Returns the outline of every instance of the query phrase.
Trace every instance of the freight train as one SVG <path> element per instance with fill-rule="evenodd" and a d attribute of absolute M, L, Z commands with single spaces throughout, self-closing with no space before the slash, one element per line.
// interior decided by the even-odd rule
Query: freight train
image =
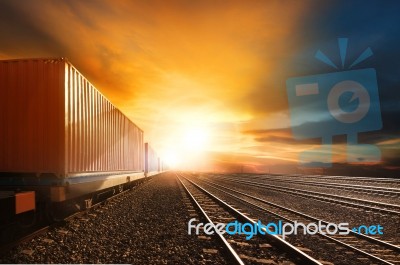
<path fill-rule="evenodd" d="M 0 61 L 0 221 L 5 222 L 18 216 L 27 214 L 36 216 L 38 212 L 50 219 L 62 217 L 67 207 L 85 208 L 90 207 L 95 201 L 130 188 L 147 177 L 165 171 L 165 166 L 150 145 L 144 142 L 144 132 L 128 118 L 105 97 L 65 58 L 56 59 L 24 59 Z"/>

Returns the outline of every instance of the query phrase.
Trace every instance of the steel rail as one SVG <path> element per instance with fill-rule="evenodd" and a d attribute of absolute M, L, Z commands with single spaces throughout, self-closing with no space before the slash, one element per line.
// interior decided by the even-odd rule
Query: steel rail
<path fill-rule="evenodd" d="M 196 207 L 197 207 L 202 214 L 204 218 L 206 218 L 209 223 L 213 225 L 212 226 L 214 232 L 222 243 L 225 248 L 231 256 L 230 258 L 235 261 L 236 264 L 240 264 L 243 265 L 245 264 L 233 248 L 223 236 L 222 234 L 216 232 L 215 224 L 212 221 L 208 215 L 191 193 L 186 186 L 178 176 L 177 177 L 177 178 L 187 194 Z"/>
<path fill-rule="evenodd" d="M 210 186 L 242 202 L 244 202 L 255 208 L 274 215 L 289 222 L 293 224 L 295 221 L 278 213 L 272 211 L 251 202 L 237 196 L 214 186 L 218 186 L 228 190 L 232 191 L 241 195 L 263 203 L 267 204 L 294 214 L 300 215 L 304 218 L 309 219 L 316 222 L 320 222 L 327 226 L 328 222 L 294 210 L 286 207 L 275 204 L 254 196 L 226 187 L 222 185 L 211 182 L 212 181 L 201 180 Z M 394 265 L 392 263 L 356 247 L 349 244 L 341 241 L 328 235 L 316 232 L 321 236 L 330 240 L 347 248 L 355 251 L 376 261 L 389 265 Z M 376 239 L 362 234 L 356 233 L 349 229 L 349 234 L 353 235 L 357 237 L 365 240 L 391 249 L 400 253 L 400 247 L 381 240 Z"/>
<path fill-rule="evenodd" d="M 383 203 L 349 197 L 323 193 L 319 192 L 308 191 L 300 189 L 278 186 L 270 184 L 248 181 L 242 180 L 230 179 L 227 181 L 233 182 L 240 183 L 261 188 L 268 188 L 275 191 L 282 192 L 299 196 L 303 196 L 319 200 L 331 202 L 342 205 L 345 204 L 354 207 L 360 207 L 365 209 L 374 210 L 391 214 L 400 215 L 400 211 L 393 210 L 369 205 L 361 204 L 362 203 L 366 203 L 383 207 L 400 209 L 400 205 Z"/>
<path fill-rule="evenodd" d="M 266 230 L 265 236 L 271 239 L 275 244 L 284 249 L 290 254 L 300 260 L 300 264 L 311 265 L 323 265 L 320 262 L 284 240 L 278 236 L 269 233 Z M 255 221 L 246 215 L 242 213 L 227 203 L 208 191 L 203 188 L 189 179 L 183 176 L 181 176 L 198 189 L 211 198 L 223 207 L 234 213 L 241 219 L 245 220 L 250 223 L 257 225 Z M 265 230 L 265 228 L 262 229 Z"/>
<path fill-rule="evenodd" d="M 400 195 L 400 188 L 379 187 L 363 185 L 356 184 L 334 183 L 319 182 L 319 181 L 299 179 L 293 179 L 287 178 L 283 179 L 278 177 L 264 177 L 263 175 L 263 178 L 257 178 L 257 180 L 276 181 L 281 182 L 294 183 L 305 184 L 314 186 L 325 187 L 329 188 L 332 187 L 339 187 L 345 189 L 353 190 L 357 190 L 374 193 L 381 193 L 395 195 Z M 256 178 L 251 178 L 254 179 Z"/>

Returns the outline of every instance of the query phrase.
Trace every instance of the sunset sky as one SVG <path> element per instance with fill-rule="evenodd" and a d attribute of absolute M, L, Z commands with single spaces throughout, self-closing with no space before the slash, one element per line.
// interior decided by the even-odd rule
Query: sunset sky
<path fill-rule="evenodd" d="M 399 85 L 400 67 L 400 5 L 394 1 L 288 1 L 127 1 L 32 1 L 2 1 L 0 3 L 0 59 L 21 58 L 65 57 L 129 118 L 145 131 L 145 138 L 164 159 L 180 168 L 188 169 L 227 170 L 243 169 L 255 171 L 298 172 L 298 157 L 300 152 L 319 145 L 321 139 L 295 140 L 292 135 L 286 84 L 287 78 L 339 71 L 316 60 L 314 56 L 319 49 L 339 65 L 340 61 L 337 38 L 348 37 L 348 61 L 356 59 L 369 46 L 375 55 L 358 65 L 354 69 L 375 68 L 377 73 L 383 125 L 382 130 L 359 134 L 359 142 L 376 144 L 382 152 L 382 161 L 373 165 L 362 164 L 358 166 L 398 170 L 400 166 L 400 89 Z M 334 136 L 334 160 L 336 167 L 346 168 L 347 164 L 344 149 L 346 141 L 345 136 Z"/>

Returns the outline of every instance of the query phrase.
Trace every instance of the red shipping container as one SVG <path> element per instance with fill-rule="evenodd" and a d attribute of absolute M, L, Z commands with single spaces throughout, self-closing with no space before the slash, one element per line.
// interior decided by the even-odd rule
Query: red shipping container
<path fill-rule="evenodd" d="M 38 175 L 43 174 L 53 174 L 58 177 L 67 178 L 81 175 L 85 173 L 112 172 L 142 172 L 144 168 L 144 154 L 143 131 L 132 122 L 119 110 L 114 106 L 83 76 L 64 58 L 58 59 L 28 59 L 0 61 L 0 172 L 31 173 Z"/>

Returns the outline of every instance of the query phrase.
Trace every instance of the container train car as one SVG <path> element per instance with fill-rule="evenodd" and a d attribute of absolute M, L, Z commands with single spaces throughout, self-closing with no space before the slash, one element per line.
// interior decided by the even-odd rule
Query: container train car
<path fill-rule="evenodd" d="M 94 200 L 111 193 L 121 192 L 147 176 L 162 172 L 160 166 L 155 170 L 154 165 L 160 165 L 160 160 L 143 140 L 143 131 L 131 121 L 105 97 L 65 58 L 57 59 L 25 59 L 0 61 L 0 210 L 3 217 L 34 211 L 40 208 L 47 214 L 54 216 L 60 208 L 68 203 L 85 207 L 90 207 Z M 145 148 L 152 151 L 145 154 Z"/>
<path fill-rule="evenodd" d="M 149 144 L 150 143 L 145 143 L 145 168 L 146 176 L 151 176 L 157 174 L 162 171 L 161 160 L 157 155 L 157 154 L 154 150 Z"/>

